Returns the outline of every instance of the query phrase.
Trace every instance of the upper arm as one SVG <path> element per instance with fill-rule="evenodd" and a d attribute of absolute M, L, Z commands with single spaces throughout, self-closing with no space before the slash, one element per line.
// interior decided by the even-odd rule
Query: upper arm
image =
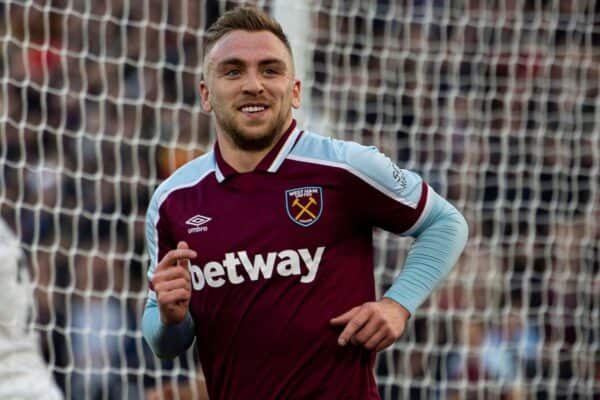
<path fill-rule="evenodd" d="M 389 158 L 373 147 L 367 147 L 353 143 L 343 143 L 341 155 L 353 176 L 352 195 L 354 209 L 353 212 L 363 216 L 366 223 L 398 234 L 411 235 L 417 228 L 429 211 L 429 197 L 431 189 L 418 174 L 399 167 Z"/>

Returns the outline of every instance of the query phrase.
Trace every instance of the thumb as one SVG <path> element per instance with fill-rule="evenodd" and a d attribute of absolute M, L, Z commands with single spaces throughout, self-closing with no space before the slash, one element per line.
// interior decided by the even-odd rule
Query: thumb
<path fill-rule="evenodd" d="M 335 326 L 340 325 L 344 325 L 350 321 L 358 312 L 359 311 L 359 307 L 355 307 L 350 310 L 336 317 L 335 317 L 330 320 L 330 324 Z"/>
<path fill-rule="evenodd" d="M 179 241 L 181 242 L 178 242 L 177 249 L 189 249 L 189 247 L 187 243 L 188 242 L 183 241 Z"/>

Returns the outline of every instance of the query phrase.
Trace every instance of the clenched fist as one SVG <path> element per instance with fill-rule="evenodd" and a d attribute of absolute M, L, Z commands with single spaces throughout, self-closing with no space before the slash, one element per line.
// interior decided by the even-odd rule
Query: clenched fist
<path fill-rule="evenodd" d="M 166 325 L 170 325 L 179 323 L 183 321 L 186 315 L 191 297 L 191 277 L 188 267 L 190 259 L 196 258 L 196 252 L 190 249 L 186 242 L 182 241 L 177 244 L 177 249 L 169 251 L 158 264 L 154 275 L 152 279 L 152 286 L 156 294 L 160 312 L 161 321 Z"/>

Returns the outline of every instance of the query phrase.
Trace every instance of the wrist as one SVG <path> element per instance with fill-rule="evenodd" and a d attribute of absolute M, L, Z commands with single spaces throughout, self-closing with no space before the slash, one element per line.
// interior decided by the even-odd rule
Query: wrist
<path fill-rule="evenodd" d="M 190 321 L 191 321 L 191 315 L 189 311 L 188 311 L 184 314 L 183 318 L 177 317 L 173 317 L 173 316 L 166 313 L 164 315 L 161 311 L 159 315 L 160 317 L 160 321 L 162 325 L 166 327 L 171 326 L 183 325 L 184 324 Z"/>
<path fill-rule="evenodd" d="M 410 318 L 411 314 L 409 310 L 404 306 L 395 300 L 389 297 L 382 297 L 380 301 L 383 305 L 393 308 L 396 312 L 404 318 L 404 320 L 408 320 Z"/>

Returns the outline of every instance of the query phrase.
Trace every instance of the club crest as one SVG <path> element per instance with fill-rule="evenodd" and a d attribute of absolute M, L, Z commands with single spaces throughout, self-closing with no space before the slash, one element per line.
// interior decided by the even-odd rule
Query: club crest
<path fill-rule="evenodd" d="M 287 190 L 285 195 L 286 199 L 286 210 L 289 217 L 292 221 L 301 226 L 307 227 L 315 223 L 320 217 L 322 212 L 323 202 L 322 187 L 309 186 Z"/>

